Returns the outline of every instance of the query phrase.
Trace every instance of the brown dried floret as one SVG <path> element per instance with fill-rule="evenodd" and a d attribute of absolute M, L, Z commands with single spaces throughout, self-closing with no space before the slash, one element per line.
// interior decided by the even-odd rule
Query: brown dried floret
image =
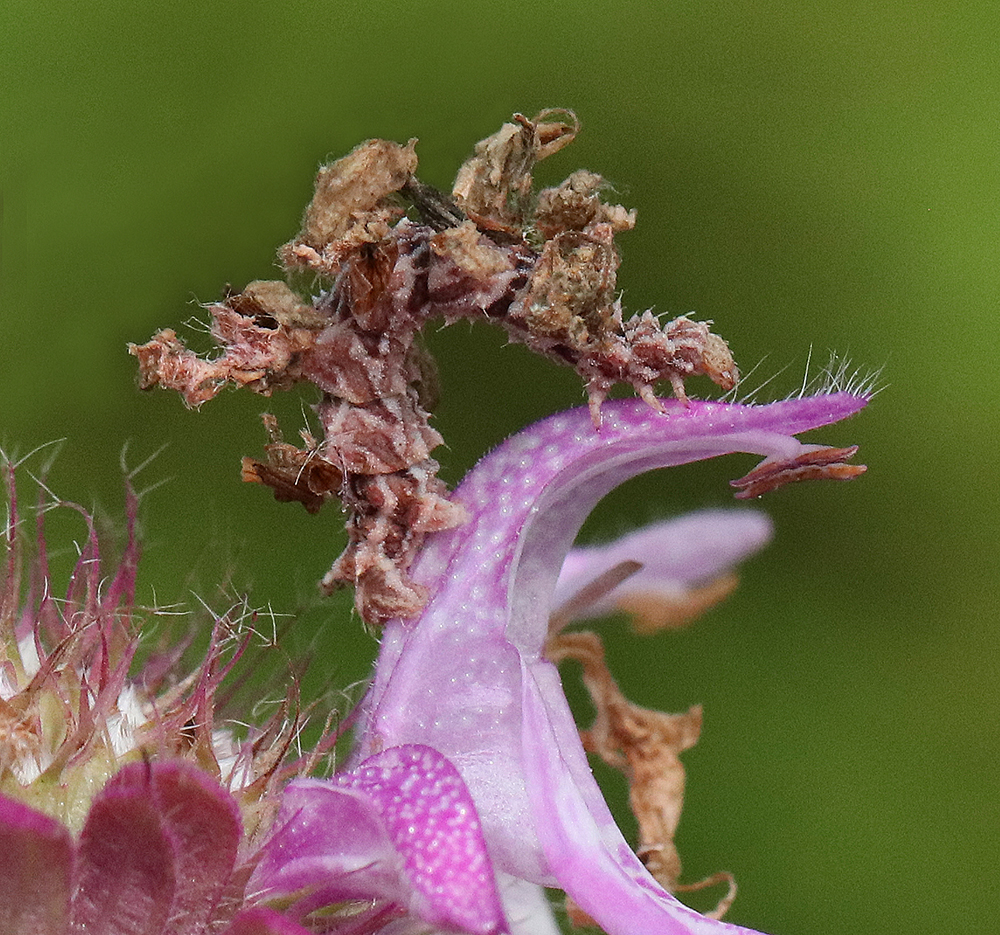
<path fill-rule="evenodd" d="M 534 340 L 537 350 L 543 350 L 546 342 L 552 342 L 551 346 L 584 347 L 600 340 L 620 323 L 615 318 L 614 299 L 615 273 L 620 262 L 607 229 L 591 232 L 565 232 L 546 242 L 527 287 L 511 309 L 510 320 L 522 323 Z"/>
<path fill-rule="evenodd" d="M 317 312 L 311 303 L 307 303 L 283 281 L 258 280 L 248 283 L 241 292 L 232 291 L 226 296 L 225 306 L 263 327 L 273 327 L 272 322 L 289 329 L 303 328 L 311 331 L 321 328 L 325 323 L 325 317 Z"/>
<path fill-rule="evenodd" d="M 539 194 L 533 220 L 534 227 L 548 240 L 566 231 L 582 231 L 596 223 L 605 223 L 610 225 L 614 233 L 630 230 L 635 226 L 636 212 L 619 205 L 610 205 L 602 201 L 599 192 L 608 186 L 601 176 L 586 170 L 577 170 L 558 186 L 541 190 Z"/>
<path fill-rule="evenodd" d="M 487 280 L 495 274 L 512 270 L 514 264 L 509 252 L 498 248 L 494 243 L 484 236 L 471 221 L 466 220 L 458 226 L 449 228 L 435 234 L 430 240 L 431 249 L 438 257 L 447 258 L 452 262 L 465 274 L 479 280 Z"/>
<path fill-rule="evenodd" d="M 387 202 L 387 197 L 404 186 L 416 170 L 417 160 L 415 151 L 416 139 L 412 139 L 404 146 L 390 141 L 374 139 L 361 144 L 348 155 L 320 169 L 317 175 L 314 196 L 306 210 L 301 232 L 278 252 L 286 269 L 305 268 L 330 278 L 337 274 L 341 260 L 353 250 L 367 243 L 376 243 L 386 238 L 392 225 L 402 217 L 402 208 Z"/>
<path fill-rule="evenodd" d="M 271 413 L 264 413 L 261 418 L 271 441 L 263 447 L 268 458 L 264 462 L 248 457 L 243 457 L 241 477 L 244 482 L 258 483 L 272 488 L 275 499 L 281 502 L 301 502 L 308 513 L 315 514 L 327 499 L 338 494 L 343 482 L 343 470 L 320 455 L 317 442 L 309 432 L 301 432 L 305 450 L 284 441 L 276 419 Z"/>
<path fill-rule="evenodd" d="M 451 194 L 459 206 L 482 229 L 520 235 L 531 207 L 532 173 L 535 163 L 553 154 L 573 140 L 579 129 L 579 122 L 572 111 L 548 108 L 529 120 L 521 114 L 514 114 L 514 123 L 505 123 L 498 132 L 476 144 L 475 153 L 460 169 Z"/>
<path fill-rule="evenodd" d="M 730 890 L 711 915 L 718 918 L 726 911 L 735 895 L 735 885 L 730 874 L 717 874 L 700 883 L 684 885 L 678 883 L 681 872 L 681 862 L 674 840 L 683 806 L 685 771 L 678 755 L 696 744 L 702 724 L 702 708 L 696 705 L 681 714 L 670 714 L 640 707 L 626 699 L 606 666 L 603 645 L 597 633 L 584 632 L 559 633 L 549 638 L 546 648 L 546 657 L 556 663 L 569 659 L 581 664 L 583 682 L 597 711 L 593 725 L 579 732 L 585 749 L 600 756 L 605 762 L 623 772 L 629 783 L 630 806 L 637 821 L 639 837 L 636 852 L 654 878 L 669 892 L 696 889 L 722 882 L 729 882 Z M 570 918 L 578 925 L 594 924 L 577 906 L 569 905 Z"/>

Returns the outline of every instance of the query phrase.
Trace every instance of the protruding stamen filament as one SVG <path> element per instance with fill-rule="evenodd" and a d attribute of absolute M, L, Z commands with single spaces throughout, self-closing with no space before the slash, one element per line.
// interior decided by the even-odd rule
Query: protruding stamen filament
<path fill-rule="evenodd" d="M 850 480 L 866 471 L 866 465 L 851 465 L 846 463 L 858 450 L 857 446 L 838 448 L 818 446 L 804 446 L 804 450 L 794 458 L 778 459 L 767 459 L 743 477 L 730 482 L 731 486 L 738 488 L 740 492 L 734 495 L 738 499 L 747 499 L 756 497 L 791 483 L 815 479 Z"/>

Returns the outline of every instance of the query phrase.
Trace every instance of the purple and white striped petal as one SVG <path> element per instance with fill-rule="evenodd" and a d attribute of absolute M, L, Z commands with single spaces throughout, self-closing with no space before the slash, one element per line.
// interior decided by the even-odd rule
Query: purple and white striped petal
<path fill-rule="evenodd" d="M 737 452 L 757 453 L 778 463 L 793 462 L 805 448 L 793 435 L 851 416 L 866 405 L 867 396 L 840 392 L 758 406 L 665 400 L 660 414 L 637 400 L 605 404 L 601 429 L 596 432 L 586 409 L 558 414 L 517 434 L 480 462 L 454 494 L 472 517 L 465 525 L 430 538 L 412 572 L 433 598 L 416 621 L 391 621 L 384 630 L 374 681 L 365 703 L 358 758 L 401 744 L 423 744 L 438 750 L 455 765 L 472 794 L 496 869 L 528 881 L 562 888 L 611 935 L 682 935 L 750 931 L 706 918 L 683 906 L 655 883 L 622 837 L 593 778 L 555 668 L 542 653 L 559 570 L 584 519 L 603 494 L 638 473 Z"/>

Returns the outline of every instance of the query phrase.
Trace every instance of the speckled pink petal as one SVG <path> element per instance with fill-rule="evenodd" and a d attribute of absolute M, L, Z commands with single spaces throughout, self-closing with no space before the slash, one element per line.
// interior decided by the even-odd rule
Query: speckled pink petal
<path fill-rule="evenodd" d="M 605 404 L 601 431 L 595 431 L 586 409 L 561 413 L 518 434 L 480 462 L 454 494 L 471 515 L 468 524 L 431 537 L 412 573 L 434 596 L 417 621 L 391 621 L 384 629 L 375 676 L 361 720 L 358 756 L 401 744 L 428 744 L 454 763 L 473 796 L 495 866 L 515 877 L 565 889 L 611 935 L 675 935 L 748 931 L 709 920 L 687 909 L 654 882 L 623 839 L 592 776 L 556 670 L 543 656 L 553 593 L 561 565 L 584 519 L 603 494 L 638 473 L 739 451 L 787 460 L 803 449 L 794 434 L 843 419 L 865 407 L 867 396 L 839 392 L 758 406 L 664 400 L 662 414 L 632 400 Z"/>
<path fill-rule="evenodd" d="M 314 909 L 347 900 L 368 899 L 384 900 L 406 907 L 412 892 L 403 875 L 404 860 L 392 843 L 378 807 L 366 793 L 331 780 L 301 779 L 290 782 L 283 791 L 281 807 L 273 826 L 272 835 L 263 848 L 247 889 L 261 900 L 296 898 L 295 915 L 303 915 Z"/>
<path fill-rule="evenodd" d="M 504 923 L 493 872 L 472 799 L 456 770 L 437 751 L 417 744 L 390 749 L 329 780 L 297 780 L 286 787 L 274 837 L 267 844 L 250 886 L 265 899 L 279 895 L 305 893 L 295 909 L 301 912 L 347 899 L 380 899 L 395 903 L 410 914 L 440 929 L 486 935 L 502 930 Z"/>
<path fill-rule="evenodd" d="M 485 935 L 502 930 L 504 923 L 493 870 L 472 799 L 456 769 L 436 751 L 420 744 L 392 748 L 366 760 L 354 770 L 335 777 L 340 784 L 366 792 L 379 808 L 391 839 L 404 860 L 406 877 L 414 890 L 411 913 L 440 928 Z"/>
<path fill-rule="evenodd" d="M 0 795 L 0 932 L 4 935 L 65 935 L 68 926 L 73 847 L 69 831 L 59 822 L 13 799 Z"/>

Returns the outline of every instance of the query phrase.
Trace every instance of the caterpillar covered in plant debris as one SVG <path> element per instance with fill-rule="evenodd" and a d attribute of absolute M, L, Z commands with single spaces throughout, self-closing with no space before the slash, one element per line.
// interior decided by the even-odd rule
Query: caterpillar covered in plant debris
<path fill-rule="evenodd" d="M 465 516 L 461 505 L 450 500 L 430 452 L 443 440 L 428 421 L 428 365 L 416 339 L 429 318 L 488 320 L 503 325 L 512 339 L 577 370 L 585 382 L 596 427 L 601 403 L 612 384 L 626 382 L 656 408 L 653 384 L 666 379 L 684 400 L 684 378 L 702 373 L 729 390 L 738 376 L 726 343 L 704 324 L 681 317 L 663 326 L 649 311 L 624 320 L 614 285 L 619 259 L 613 237 L 635 226 L 635 212 L 602 201 L 603 178 L 587 171 L 576 172 L 560 185 L 532 195 L 533 164 L 571 142 L 580 127 L 570 111 L 546 111 L 529 120 L 520 115 L 481 143 L 459 172 L 451 198 L 417 180 L 415 145 L 372 139 L 320 171 L 299 235 L 278 252 L 288 274 L 311 273 L 332 285 L 309 303 L 281 282 L 256 282 L 210 307 L 211 331 L 224 353 L 210 360 L 197 357 L 169 329 L 130 351 L 139 358 L 142 386 L 160 385 L 179 390 L 188 404 L 197 407 L 230 382 L 266 395 L 297 382 L 314 383 L 323 395 L 316 408 L 323 438 L 304 437 L 304 449 L 285 443 L 273 419 L 266 422 L 270 437 L 266 460 L 244 459 L 243 479 L 272 487 L 278 500 L 297 500 L 314 513 L 326 499 L 337 497 L 347 509 L 348 546 L 321 582 L 326 590 L 353 583 L 358 611 L 370 624 L 418 614 L 427 596 L 409 576 L 409 568 L 426 534 L 459 525 Z M 417 218 L 405 217 L 406 201 Z"/>

